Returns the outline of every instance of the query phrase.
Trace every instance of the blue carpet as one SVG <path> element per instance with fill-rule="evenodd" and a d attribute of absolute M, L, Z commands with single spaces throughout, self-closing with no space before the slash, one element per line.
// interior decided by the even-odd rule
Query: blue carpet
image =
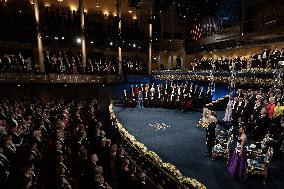
<path fill-rule="evenodd" d="M 262 185 L 260 181 L 251 179 L 244 184 L 241 184 L 228 177 L 226 171 L 226 162 L 222 160 L 213 161 L 204 155 L 206 151 L 205 136 L 205 130 L 197 126 L 198 122 L 203 114 L 199 112 L 188 112 L 184 113 L 177 110 L 147 108 L 141 109 L 118 107 L 114 107 L 114 110 L 119 120 L 130 133 L 135 136 L 137 140 L 145 144 L 149 150 L 155 151 L 164 161 L 174 164 L 179 169 L 183 175 L 196 178 L 209 188 L 268 188 L 283 188 L 283 182 L 276 181 L 273 183 L 268 183 L 266 186 Z M 159 125 L 165 125 L 159 130 L 150 125 Z M 222 118 L 223 112 L 218 112 L 219 119 Z"/>

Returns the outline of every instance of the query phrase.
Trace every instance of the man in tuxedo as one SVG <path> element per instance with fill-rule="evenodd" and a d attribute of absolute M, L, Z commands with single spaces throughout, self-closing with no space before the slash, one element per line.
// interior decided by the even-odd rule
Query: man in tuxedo
<path fill-rule="evenodd" d="M 255 141 L 262 141 L 264 137 L 267 132 L 267 130 L 269 126 L 269 121 L 270 123 L 266 108 L 264 107 L 263 107 L 260 112 L 260 116 L 257 117 L 255 121 L 255 125 L 254 136 Z"/>
<path fill-rule="evenodd" d="M 209 121 L 208 127 L 206 129 L 206 137 L 207 151 L 206 155 L 210 157 L 212 156 L 212 149 L 215 144 L 215 138 L 216 140 L 215 132 L 217 120 L 212 114 L 208 119 Z"/>
<path fill-rule="evenodd" d="M 12 113 L 9 120 L 8 121 L 8 125 L 12 127 L 16 127 L 17 129 L 18 125 L 18 122 L 16 118 L 16 115 L 13 113 Z"/>
<path fill-rule="evenodd" d="M 6 115 L 5 116 L 5 112 L 4 109 L 0 109 L 0 120 L 4 120 L 7 121 L 8 119 Z"/>
<path fill-rule="evenodd" d="M 144 108 L 143 103 L 143 95 L 141 91 L 139 91 L 137 98 L 137 108 Z"/>

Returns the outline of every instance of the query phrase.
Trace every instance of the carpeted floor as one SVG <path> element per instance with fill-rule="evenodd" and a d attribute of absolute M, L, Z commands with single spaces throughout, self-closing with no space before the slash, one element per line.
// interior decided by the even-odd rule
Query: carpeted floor
<path fill-rule="evenodd" d="M 181 171 L 183 175 L 196 178 L 203 183 L 210 189 L 221 188 L 259 188 L 257 189 L 266 188 L 284 188 L 284 167 L 283 160 L 279 162 L 274 162 L 271 167 L 270 175 L 266 185 L 262 185 L 260 180 L 256 178 L 251 178 L 245 183 L 239 183 L 231 179 L 226 172 L 226 164 L 225 160 L 220 160 L 212 161 L 210 157 L 203 156 L 206 151 L 205 136 L 205 130 L 196 126 L 202 115 L 200 112 L 188 112 L 184 113 L 177 110 L 161 109 L 149 108 L 141 109 L 118 107 L 114 107 L 114 110 L 119 120 L 130 133 L 136 137 L 136 139 L 145 144 L 149 149 L 154 151 L 166 162 L 172 163 Z M 218 112 L 218 117 L 221 118 L 224 112 Z"/>

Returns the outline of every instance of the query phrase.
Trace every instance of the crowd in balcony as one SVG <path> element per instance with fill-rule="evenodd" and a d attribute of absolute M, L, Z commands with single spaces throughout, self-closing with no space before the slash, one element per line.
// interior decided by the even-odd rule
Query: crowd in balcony
<path fill-rule="evenodd" d="M 82 64 L 82 59 L 81 54 L 77 52 L 59 51 L 46 51 L 45 56 L 45 64 L 46 72 L 49 73 L 73 74 L 105 74 L 103 75 L 112 74 L 118 74 L 118 58 L 115 56 L 106 56 L 102 54 L 98 53 L 91 53 L 87 55 L 85 71 Z M 128 74 L 147 74 L 147 66 L 145 62 L 142 58 L 138 57 L 123 57 L 123 73 Z"/>
<path fill-rule="evenodd" d="M 276 49 L 272 50 L 268 49 L 265 49 L 262 53 L 258 54 L 259 53 L 255 53 L 251 56 L 249 57 L 224 57 L 216 59 L 212 58 L 207 58 L 195 59 L 192 65 L 192 69 L 195 70 L 206 70 L 225 71 L 229 71 L 233 69 L 236 70 L 242 70 L 258 68 L 267 69 L 277 69 L 278 67 L 278 62 L 284 60 L 284 49 Z"/>
<path fill-rule="evenodd" d="M 5 49 L 0 51 L 0 73 L 27 73 L 32 72 L 36 69 L 34 65 L 34 61 L 33 57 L 32 52 L 31 50 L 19 50 Z"/>
<path fill-rule="evenodd" d="M 97 101 L 93 99 L 86 100 L 78 99 L 69 100 L 63 99 L 39 99 L 35 98 L 11 99 L 1 97 L 0 104 L 0 185 L 4 188 L 63 188 L 61 189 L 82 188 L 86 189 L 91 188 L 99 189 L 106 188 L 110 189 L 113 188 L 123 189 L 132 188 L 154 188 L 154 184 L 150 183 L 147 177 L 128 157 L 123 148 L 108 137 L 105 125 L 100 122 L 96 114 Z"/>
<path fill-rule="evenodd" d="M 137 57 L 124 57 L 123 60 L 123 72 L 126 74 L 134 74 L 132 75 L 141 74 L 147 74 L 147 70 L 148 70 L 146 62 L 143 58 Z"/>

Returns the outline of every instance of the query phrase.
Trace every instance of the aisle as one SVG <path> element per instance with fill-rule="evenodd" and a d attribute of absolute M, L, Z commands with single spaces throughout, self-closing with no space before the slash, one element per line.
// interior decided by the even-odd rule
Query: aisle
<path fill-rule="evenodd" d="M 197 179 L 210 189 L 217 188 L 228 188 L 232 189 L 237 188 L 278 188 L 279 184 L 277 185 L 270 183 L 264 186 L 257 180 L 252 179 L 245 184 L 241 184 L 228 177 L 226 171 L 226 164 L 224 160 L 212 161 L 210 157 L 203 156 L 206 151 L 205 136 L 205 130 L 196 126 L 202 115 L 200 112 L 188 112 L 184 113 L 177 110 L 147 108 L 141 109 L 118 107 L 114 107 L 114 110 L 119 120 L 130 133 L 135 136 L 137 140 L 145 144 L 149 150 L 153 150 L 165 161 L 173 164 L 186 176 L 193 177 Z M 219 118 L 223 113 L 224 112 L 219 112 Z"/>

